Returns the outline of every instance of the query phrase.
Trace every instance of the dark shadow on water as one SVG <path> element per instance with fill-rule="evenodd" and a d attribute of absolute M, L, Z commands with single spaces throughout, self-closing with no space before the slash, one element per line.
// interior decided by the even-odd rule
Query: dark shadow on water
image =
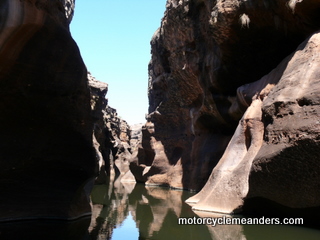
<path fill-rule="evenodd" d="M 219 217 L 215 214 L 203 212 L 193 212 L 190 206 L 185 203 L 185 200 L 193 195 L 193 193 L 166 188 L 158 187 L 147 187 L 142 184 L 128 183 L 121 183 L 119 179 L 109 184 L 95 186 L 91 195 L 93 207 L 92 215 L 92 219 L 82 219 L 74 222 L 56 221 L 33 221 L 2 223 L 0 225 L 0 239 L 9 240 L 21 239 L 64 240 L 145 240 L 223 240 L 227 239 L 242 240 L 270 240 L 285 239 L 296 240 L 301 239 L 316 240 L 320 239 L 320 231 L 318 230 L 295 226 L 273 225 L 218 225 L 214 227 L 210 225 L 197 225 L 193 224 L 185 225 L 178 225 L 178 217 L 191 218 L 198 217 Z"/>
<path fill-rule="evenodd" d="M 85 240 L 90 239 L 89 235 L 88 228 L 90 224 L 90 218 L 83 219 L 71 222 L 63 221 L 46 220 L 38 221 L 27 221 L 4 223 L 0 223 L 0 239 L 3 240 L 23 240 L 21 239 L 30 240 L 67 240 Z"/>
<path fill-rule="evenodd" d="M 189 192 L 160 187 L 149 187 L 142 184 L 126 183 L 122 183 L 118 180 L 114 185 L 101 185 L 95 186 L 92 197 L 94 212 L 89 232 L 92 239 L 107 239 L 118 240 L 122 239 L 155 240 L 192 240 L 196 239 L 209 240 L 217 240 L 232 239 L 236 240 L 285 239 L 295 240 L 302 239 L 315 240 L 320 238 L 320 231 L 318 230 L 295 226 L 271 225 L 218 225 L 214 227 L 210 225 L 178 225 L 178 217 L 192 218 L 195 217 L 222 217 L 220 215 L 202 212 L 193 212 L 190 206 L 185 203 L 185 200 L 195 194 Z M 126 219 L 132 218 L 130 228 L 124 228 L 127 224 Z M 120 233 L 114 234 L 116 230 L 121 230 Z M 132 230 L 132 234 L 128 232 Z"/>

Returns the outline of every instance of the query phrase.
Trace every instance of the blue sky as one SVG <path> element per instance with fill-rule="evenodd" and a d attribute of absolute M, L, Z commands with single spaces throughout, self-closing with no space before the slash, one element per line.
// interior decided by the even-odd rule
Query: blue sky
<path fill-rule="evenodd" d="M 103 82 L 107 82 L 109 86 L 107 96 L 110 106 L 117 109 L 118 115 L 120 116 L 130 124 L 145 122 L 145 115 L 148 111 L 148 99 L 147 95 L 148 79 L 148 64 L 151 58 L 150 51 L 150 41 L 153 34 L 160 25 L 165 9 L 166 0 L 97 0 L 93 1 L 83 0 L 76 0 L 75 14 L 70 27 L 72 35 L 80 48 L 81 54 L 88 69 L 96 79 Z"/>

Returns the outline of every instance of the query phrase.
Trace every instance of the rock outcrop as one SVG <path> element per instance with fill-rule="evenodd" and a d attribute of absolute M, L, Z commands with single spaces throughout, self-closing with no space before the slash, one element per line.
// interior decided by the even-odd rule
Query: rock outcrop
<path fill-rule="evenodd" d="M 131 130 L 127 122 L 118 117 L 116 110 L 108 105 L 108 101 L 105 97 L 108 90 L 108 84 L 96 80 L 89 72 L 88 79 L 91 92 L 91 104 L 92 114 L 94 121 L 94 144 L 99 162 L 99 175 L 96 180 L 96 183 L 105 183 L 112 177 L 126 174 L 129 170 L 129 161 L 131 157 L 131 148 L 130 144 L 131 136 Z"/>
<path fill-rule="evenodd" d="M 96 161 L 94 149 L 92 145 L 92 134 L 93 124 L 90 107 L 90 94 L 87 82 L 87 71 L 81 57 L 77 46 L 70 34 L 68 25 L 72 17 L 74 1 L 48 0 L 1 0 L 0 9 L 1 24 L 0 29 L 0 151 L 0 187 L 1 191 L 0 206 L 0 221 L 23 219 L 73 219 L 86 216 L 91 214 L 89 196 L 96 172 Z"/>
<path fill-rule="evenodd" d="M 319 74 L 317 68 L 319 63 L 318 54 L 318 34 L 314 33 L 320 29 L 320 1 L 312 1 L 274 0 L 270 1 L 206 0 L 168 0 L 165 14 L 160 27 L 151 39 L 152 59 L 149 66 L 149 114 L 143 138 L 144 153 L 134 158 L 130 166 L 137 180 L 150 184 L 167 185 L 173 187 L 200 190 L 206 182 L 205 189 L 189 201 L 199 203 L 194 207 L 201 210 L 231 212 L 241 206 L 245 198 L 263 198 L 291 208 L 312 208 L 319 207 L 319 173 L 317 148 L 319 150 Z"/>
<path fill-rule="evenodd" d="M 320 222 L 317 217 L 320 213 L 320 193 L 319 189 L 320 177 L 319 155 L 320 143 L 320 60 L 319 52 L 320 50 L 320 33 L 316 32 L 299 46 L 296 51 L 289 60 L 279 82 L 271 91 L 262 106 L 264 128 L 263 143 L 253 161 L 249 179 L 249 187 L 248 198 L 265 198 L 284 206 L 294 209 L 300 208 L 308 217 L 313 216 L 320 226 Z"/>

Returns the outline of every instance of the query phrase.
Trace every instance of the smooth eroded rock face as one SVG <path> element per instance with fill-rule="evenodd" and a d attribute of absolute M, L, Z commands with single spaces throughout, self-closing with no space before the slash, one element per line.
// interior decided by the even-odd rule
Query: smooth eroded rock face
<path fill-rule="evenodd" d="M 249 190 L 248 197 L 259 197 L 266 198 L 287 207 L 308 209 L 309 208 L 318 208 L 318 210 L 312 210 L 311 215 L 316 216 L 320 211 L 320 184 L 320 159 L 319 155 L 320 143 L 320 58 L 319 54 L 320 48 L 320 34 L 318 31 L 300 45 L 290 60 L 278 84 L 273 88 L 262 106 L 264 129 L 264 141 L 262 145 L 254 159 L 249 179 Z"/>
<path fill-rule="evenodd" d="M 258 98 L 254 97 L 251 105 L 247 110 L 238 126 L 243 132 L 236 131 L 233 137 L 236 141 L 231 141 L 219 163 L 215 168 L 207 183 L 200 193 L 187 200 L 191 203 L 196 203 L 193 208 L 199 210 L 214 211 L 228 213 L 238 211 L 241 206 L 245 212 L 287 216 L 304 217 L 305 223 L 319 225 L 318 217 L 320 210 L 319 193 L 319 173 L 320 173 L 318 152 L 319 148 L 319 80 L 319 53 L 320 33 L 315 33 L 298 47 L 294 53 L 282 61 L 277 68 L 257 82 L 247 85 L 242 88 L 249 92 L 257 87 L 259 82 L 272 83 L 278 82 L 272 89 L 267 85 L 260 93 Z M 249 133 L 242 123 L 253 121 L 247 117 L 255 113 L 255 109 L 261 112 L 255 120 L 255 125 L 249 126 Z M 258 109 L 254 107 L 259 103 Z M 238 147 L 240 142 L 242 149 Z"/>
<path fill-rule="evenodd" d="M 247 96 L 253 96 L 251 104 L 242 118 L 238 128 L 246 129 L 241 126 L 243 121 L 250 121 L 247 115 L 252 115 L 257 102 L 260 102 L 258 109 L 261 112 L 256 119 L 257 123 L 249 128 L 249 132 L 235 133 L 233 139 L 241 140 L 236 143 L 231 141 L 219 163 L 213 171 L 206 185 L 199 194 L 187 201 L 196 203 L 193 209 L 230 213 L 245 204 L 244 210 L 256 213 L 270 212 L 266 205 L 273 205 L 272 214 L 291 214 L 295 216 L 304 216 L 319 223 L 315 218 L 319 211 L 319 175 L 320 169 L 318 165 L 319 159 L 318 155 L 319 145 L 319 87 L 319 44 L 320 40 L 319 33 L 315 33 L 298 47 L 295 52 L 283 60 L 278 67 L 258 81 L 245 85 L 238 89 Z M 236 148 L 239 142 L 243 145 L 243 149 Z M 260 200 L 266 198 L 269 202 Z"/>
<path fill-rule="evenodd" d="M 90 214 L 89 196 L 92 183 L 96 174 L 96 160 L 92 142 L 92 135 L 93 123 L 90 110 L 90 94 L 87 82 L 87 72 L 76 44 L 72 38 L 68 29 L 68 24 L 73 13 L 72 4 L 63 5 L 74 1 L 32 1 L 10 0 L 1 2 L 0 9 L 1 24 L 0 29 L 0 149 L 0 186 L 1 190 L 0 207 L 0 221 L 8 220 L 42 218 L 73 219 Z"/>
<path fill-rule="evenodd" d="M 319 85 L 317 35 L 310 36 L 320 29 L 320 1 L 291 1 L 283 0 L 263 1 L 207 0 L 183 1 L 169 0 L 161 26 L 152 37 L 152 58 L 149 68 L 149 115 L 145 135 L 142 139 L 145 151 L 154 153 L 139 156 L 132 161 L 132 171 L 138 179 L 147 183 L 199 190 L 207 182 L 204 190 L 191 200 L 199 203 L 194 207 L 200 210 L 231 212 L 243 204 L 245 196 L 266 198 L 292 208 L 318 207 L 318 174 L 316 150 L 318 146 L 318 91 Z M 268 174 L 269 164 L 274 172 Z M 303 186 L 313 194 L 309 195 Z M 294 191 L 296 185 L 300 190 Z"/>
<path fill-rule="evenodd" d="M 237 126 L 238 122 L 251 102 L 252 95 L 248 95 L 242 85 L 257 81 L 274 68 L 300 44 L 305 38 L 319 27 L 318 20 L 318 1 L 305 2 L 281 1 L 207 1 L 181 1 L 169 0 L 167 4 L 167 8 L 160 27 L 155 33 L 151 41 L 152 51 L 152 59 L 149 66 L 149 107 L 148 126 L 154 125 L 152 138 L 144 137 L 145 145 L 154 145 L 150 142 L 157 142 L 153 152 L 160 146 L 159 155 L 155 153 L 148 160 L 150 168 L 150 177 L 142 173 L 145 182 L 152 182 L 158 184 L 164 184 L 176 187 L 199 190 L 205 184 L 212 170 L 222 156 Z M 173 171 L 175 176 L 180 175 L 180 179 L 174 178 L 174 185 L 166 174 Z M 136 166 L 141 166 L 145 160 L 134 160 Z M 141 178 L 141 173 L 136 172 L 136 177 Z"/>

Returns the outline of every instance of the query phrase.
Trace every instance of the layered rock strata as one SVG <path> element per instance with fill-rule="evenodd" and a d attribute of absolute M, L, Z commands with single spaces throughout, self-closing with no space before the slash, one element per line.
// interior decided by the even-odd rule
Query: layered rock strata
<path fill-rule="evenodd" d="M 0 8 L 1 23 L 0 28 L 0 150 L 0 221 L 23 219 L 73 219 L 91 214 L 91 209 L 89 203 L 89 196 L 96 172 L 96 161 L 94 149 L 92 145 L 92 134 L 93 124 L 90 108 L 90 94 L 87 82 L 87 72 L 76 44 L 70 34 L 68 25 L 72 16 L 74 1 L 42 0 L 35 1 L 8 0 L 1 1 Z"/>
<path fill-rule="evenodd" d="M 320 29 L 320 1 L 300 1 L 274 0 L 270 1 L 202 0 L 168 0 L 165 14 L 160 27 L 151 39 L 152 58 L 149 68 L 149 114 L 143 138 L 144 154 L 133 159 L 131 168 L 137 180 L 152 184 L 199 190 L 207 183 L 203 191 L 189 201 L 198 202 L 197 209 L 213 211 L 230 212 L 242 205 L 245 197 L 261 197 L 291 208 L 319 207 L 318 175 L 317 156 L 319 128 L 318 98 L 319 76 L 317 69 L 318 59 L 318 34 L 310 36 Z"/>

